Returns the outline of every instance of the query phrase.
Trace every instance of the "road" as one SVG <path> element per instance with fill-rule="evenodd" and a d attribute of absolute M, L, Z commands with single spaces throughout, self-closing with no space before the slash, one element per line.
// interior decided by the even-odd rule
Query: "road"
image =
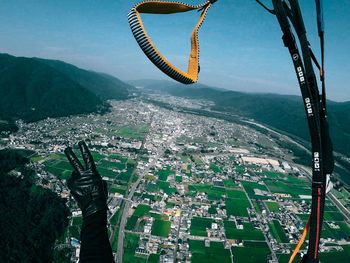
<path fill-rule="evenodd" d="M 115 256 L 115 260 L 117 263 L 121 263 L 123 262 L 123 258 L 124 246 L 123 248 L 124 243 L 125 233 L 124 233 L 128 215 L 131 204 L 130 202 L 126 202 L 125 205 L 121 219 L 119 227 L 118 242 L 118 247 L 117 252 Z M 159 152 L 158 154 L 154 159 L 149 165 L 147 169 L 138 177 L 138 179 L 133 185 L 126 199 L 132 200 L 133 195 L 139 184 L 144 177 L 149 171 L 151 166 L 152 167 L 153 167 L 160 156 L 161 155 Z M 162 151 L 162 155 L 163 153 L 165 151 Z"/>
<path fill-rule="evenodd" d="M 123 261 L 124 245 L 125 232 L 125 228 L 130 207 L 131 207 L 131 203 L 126 201 L 119 227 L 118 242 L 118 247 L 117 252 L 115 256 L 115 262 L 120 263 L 124 262 Z M 161 147 L 151 163 L 149 163 L 147 169 L 143 171 L 143 173 L 139 176 L 138 180 L 134 183 L 126 199 L 132 200 L 134 193 L 138 186 L 141 181 L 149 171 L 151 167 L 155 165 L 159 158 L 161 156 L 164 154 L 166 147 Z M 172 143 L 174 139 L 166 141 L 168 145 Z"/>

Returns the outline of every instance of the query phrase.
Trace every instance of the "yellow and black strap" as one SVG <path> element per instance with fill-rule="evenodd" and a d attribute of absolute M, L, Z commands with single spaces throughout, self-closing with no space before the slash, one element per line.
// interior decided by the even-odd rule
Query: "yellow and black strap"
<path fill-rule="evenodd" d="M 140 47 L 146 55 L 157 67 L 171 78 L 184 84 L 191 84 L 197 82 L 199 70 L 199 53 L 198 30 L 205 18 L 206 13 L 213 3 L 218 0 L 211 0 L 199 6 L 193 6 L 178 2 L 156 1 L 147 1 L 139 3 L 132 9 L 128 15 L 128 20 L 133 34 Z M 140 13 L 165 14 L 179 13 L 191 11 L 198 9 L 203 10 L 199 20 L 191 35 L 191 51 L 189 57 L 188 70 L 187 74 L 175 67 L 162 56 L 155 47 L 148 36 L 143 25 L 140 17 Z"/>

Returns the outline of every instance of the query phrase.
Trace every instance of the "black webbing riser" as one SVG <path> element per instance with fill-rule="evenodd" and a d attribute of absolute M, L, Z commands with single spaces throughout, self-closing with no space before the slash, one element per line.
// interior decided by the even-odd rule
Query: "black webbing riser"
<path fill-rule="evenodd" d="M 301 59 L 300 54 L 285 11 L 281 0 L 273 0 L 274 9 L 283 33 L 283 40 L 285 45 L 288 49 L 292 58 L 295 70 L 297 75 L 300 88 L 303 99 L 309 127 L 312 146 L 312 182 L 312 208 L 310 224 L 310 238 L 308 252 L 308 260 L 318 262 L 318 256 L 319 240 L 321 233 L 323 216 L 325 193 L 325 179 L 323 175 L 323 171 L 322 152 L 320 118 L 319 97 L 315 75 L 313 71 L 308 45 L 303 24 L 295 18 L 293 25 L 297 26 L 296 30 L 299 37 L 304 59 L 304 65 Z M 294 11 L 295 6 L 292 6 L 292 10 Z"/>
<path fill-rule="evenodd" d="M 152 63 L 162 71 L 173 78 L 175 80 L 184 84 L 190 84 L 194 83 L 194 81 L 180 74 L 173 69 L 167 64 L 163 60 L 154 49 L 148 41 L 146 36 L 141 28 L 140 21 L 139 23 L 134 7 L 128 15 L 128 19 L 132 32 L 140 47 Z"/>
<path fill-rule="evenodd" d="M 317 86 L 316 77 L 313 68 L 308 40 L 307 40 L 305 27 L 303 21 L 299 5 L 297 0 L 291 0 L 290 2 L 296 22 L 296 31 L 298 35 L 303 56 L 303 59 L 307 80 L 315 108 L 315 125 L 318 127 L 312 127 L 309 125 L 311 134 L 316 135 L 317 130 L 317 137 L 311 135 L 313 159 L 312 193 L 312 204 L 310 230 L 308 252 L 303 262 L 312 261 L 318 262 L 318 257 L 319 243 L 322 229 L 324 210 L 326 183 L 326 176 L 324 173 L 323 168 L 324 160 L 322 136 L 321 122 L 326 121 L 324 119 L 324 114 L 321 112 L 319 92 Z M 316 172 L 317 168 L 315 165 L 315 153 L 318 152 L 320 163 L 320 172 Z"/>

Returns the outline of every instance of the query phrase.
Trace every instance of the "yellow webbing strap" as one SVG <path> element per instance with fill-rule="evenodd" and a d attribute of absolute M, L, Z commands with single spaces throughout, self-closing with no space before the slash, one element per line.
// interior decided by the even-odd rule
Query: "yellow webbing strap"
<path fill-rule="evenodd" d="M 199 45 L 197 32 L 203 21 L 208 10 L 215 1 L 212 0 L 198 6 L 193 6 L 182 3 L 162 1 L 147 1 L 139 3 L 132 9 L 128 15 L 128 20 L 133 34 L 140 47 L 149 59 L 163 72 L 173 79 L 185 84 L 191 84 L 197 82 L 199 69 Z M 140 17 L 140 13 L 167 14 L 185 12 L 203 8 L 203 11 L 198 22 L 191 35 L 191 49 L 189 57 L 188 72 L 185 73 L 175 67 L 162 56 L 155 47 L 148 36 L 143 25 Z"/>
<path fill-rule="evenodd" d="M 292 263 L 299 250 L 305 239 L 310 226 L 310 217 L 312 216 L 309 216 L 309 218 L 304 229 L 301 237 L 298 243 L 291 256 L 289 260 L 289 263 Z"/>

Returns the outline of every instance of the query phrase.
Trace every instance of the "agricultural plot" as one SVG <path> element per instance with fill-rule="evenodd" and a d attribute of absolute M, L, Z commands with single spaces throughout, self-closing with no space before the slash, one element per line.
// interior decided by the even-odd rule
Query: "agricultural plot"
<path fill-rule="evenodd" d="M 203 192 L 207 194 L 209 200 L 218 200 L 224 197 L 222 196 L 225 195 L 231 198 L 243 199 L 247 200 L 245 193 L 243 191 L 230 189 L 226 189 L 222 187 L 217 187 L 210 184 L 199 184 L 197 185 L 188 185 L 188 190 L 191 191 L 199 192 Z"/>
<path fill-rule="evenodd" d="M 273 202 L 267 201 L 265 203 L 268 208 L 270 212 L 278 212 L 279 210 L 279 204 L 277 202 Z"/>
<path fill-rule="evenodd" d="M 191 219 L 190 233 L 191 235 L 200 236 L 207 236 L 207 230 L 206 232 L 207 227 L 209 229 L 211 228 L 211 224 L 215 221 L 213 219 L 207 218 L 203 218 L 195 217 Z"/>
<path fill-rule="evenodd" d="M 344 251 L 337 251 L 326 253 L 319 253 L 319 257 L 321 262 L 333 263 L 344 262 L 349 262 L 350 254 L 350 245 L 344 245 L 342 246 Z"/>
<path fill-rule="evenodd" d="M 205 247 L 204 241 L 193 240 L 189 240 L 190 251 L 192 252 L 192 256 L 191 261 L 193 263 L 209 263 L 216 262 L 225 263 L 229 263 L 231 262 L 229 250 L 225 249 L 224 248 L 222 243 L 220 242 L 212 242 L 210 243 L 210 247 Z"/>
<path fill-rule="evenodd" d="M 280 224 L 277 220 L 273 220 L 273 223 L 271 224 L 269 224 L 270 229 L 272 234 L 279 244 L 280 243 L 287 243 L 289 242 L 285 234 L 285 232 L 281 225 Z"/>
<path fill-rule="evenodd" d="M 210 162 L 210 169 L 215 173 L 223 172 L 222 171 L 223 167 L 222 166 L 220 167 L 216 165 L 216 164 L 212 162 L 211 164 Z"/>
<path fill-rule="evenodd" d="M 116 252 L 118 248 L 118 235 L 116 235 L 113 240 L 111 245 L 112 251 Z M 115 230 L 117 234 L 118 232 L 119 234 L 119 227 L 117 226 Z"/>
<path fill-rule="evenodd" d="M 236 188 L 238 187 L 234 182 L 232 178 L 228 178 L 230 179 L 223 180 L 223 182 L 226 188 Z"/>
<path fill-rule="evenodd" d="M 275 181 L 265 180 L 266 185 L 267 185 L 272 193 L 280 193 L 289 194 L 293 197 L 291 198 L 300 198 L 299 195 L 311 195 L 311 191 L 310 187 L 305 187 L 304 183 L 303 185 L 290 184 L 279 181 Z"/>
<path fill-rule="evenodd" d="M 160 254 L 150 254 L 148 258 L 147 263 L 157 263 L 159 262 Z"/>
<path fill-rule="evenodd" d="M 126 165 L 125 163 L 117 162 L 113 162 L 105 160 L 101 160 L 98 164 L 98 167 L 104 167 L 102 168 L 112 169 L 121 170 L 126 169 Z"/>
<path fill-rule="evenodd" d="M 235 171 L 241 174 L 244 174 L 245 172 L 244 168 L 243 167 L 238 165 L 237 167 L 236 165 Z"/>
<path fill-rule="evenodd" d="M 263 240 L 265 239 L 263 234 L 261 230 L 255 229 L 252 224 L 253 223 L 243 223 L 243 229 L 237 229 L 236 226 L 235 222 L 226 220 L 225 219 L 224 224 L 226 236 L 228 239 L 249 240 Z"/>
<path fill-rule="evenodd" d="M 125 172 L 121 172 L 117 177 L 116 179 L 119 180 L 126 182 L 129 182 L 130 179 L 134 170 L 133 168 L 128 167 L 126 171 Z"/>
<path fill-rule="evenodd" d="M 172 188 L 171 189 L 170 184 L 169 182 L 159 181 L 156 183 L 156 187 L 157 185 L 158 189 L 162 189 L 166 194 L 171 195 L 171 194 L 176 192 L 177 191 L 176 188 Z"/>
<path fill-rule="evenodd" d="M 217 210 L 217 206 L 215 205 L 211 205 L 209 209 L 208 208 L 208 213 L 211 214 L 216 214 L 217 212 L 216 208 Z"/>
<path fill-rule="evenodd" d="M 262 214 L 262 212 L 260 206 L 256 200 L 252 200 L 252 202 L 256 211 L 258 214 Z"/>
<path fill-rule="evenodd" d="M 136 257 L 135 255 L 135 251 L 138 246 L 139 242 L 139 235 L 136 234 L 126 233 L 125 232 L 124 249 L 123 262 L 126 263 L 146 263 L 147 261 L 147 259 L 146 258 Z"/>
<path fill-rule="evenodd" d="M 155 235 L 163 237 L 168 237 L 170 232 L 171 225 L 170 221 L 165 221 L 158 219 L 156 219 L 153 224 L 152 231 L 152 235 Z"/>
<path fill-rule="evenodd" d="M 156 175 L 158 175 L 158 179 L 162 181 L 167 181 L 167 177 L 171 174 L 175 174 L 175 171 L 171 170 L 169 165 L 168 167 L 167 165 L 167 168 L 163 170 L 160 170 L 156 172 Z"/>
<path fill-rule="evenodd" d="M 109 192 L 110 194 L 119 193 L 123 195 L 127 194 L 126 193 L 126 188 L 119 187 L 113 186 L 109 189 Z"/>
<path fill-rule="evenodd" d="M 264 171 L 261 173 L 265 175 L 269 178 L 276 179 L 276 178 L 278 179 L 282 179 L 286 176 L 283 174 L 278 172 Z"/>
<path fill-rule="evenodd" d="M 118 132 L 120 136 L 128 138 L 141 139 L 143 139 L 145 136 L 148 130 L 148 127 L 145 125 L 141 125 L 143 126 L 125 126 L 121 128 Z"/>
<path fill-rule="evenodd" d="M 112 154 L 108 156 L 108 159 L 113 160 L 118 160 L 123 164 L 124 164 L 128 161 L 128 157 L 114 154 Z"/>
<path fill-rule="evenodd" d="M 226 205 L 227 215 L 239 216 L 244 217 L 248 217 L 249 215 L 247 209 L 252 207 L 247 199 L 236 199 L 226 198 L 225 203 Z"/>
<path fill-rule="evenodd" d="M 198 165 L 198 166 L 203 164 L 203 162 L 198 156 L 194 155 L 193 154 L 192 158 L 195 164 Z"/>
<path fill-rule="evenodd" d="M 132 215 L 128 220 L 126 226 L 125 225 L 126 230 L 133 230 L 139 218 L 138 216 Z"/>
<path fill-rule="evenodd" d="M 270 250 L 265 242 L 244 242 L 244 247 L 233 247 L 231 248 L 234 258 L 234 262 L 237 263 L 264 263 L 268 262 L 267 256 L 271 253 Z"/>
<path fill-rule="evenodd" d="M 42 156 L 34 155 L 36 156 L 31 157 L 30 159 L 34 162 L 38 162 L 44 159 Z"/>
<path fill-rule="evenodd" d="M 335 224 L 340 227 L 338 228 L 331 228 L 326 221 L 325 221 L 322 227 L 321 238 L 331 238 L 337 240 L 345 239 L 350 241 L 350 229 L 347 223 L 343 222 L 335 222 Z M 305 226 L 307 220 L 308 220 L 309 215 L 307 214 L 298 214 L 298 217 L 303 221 Z M 309 232 L 306 237 L 307 240 L 309 236 Z"/>
<path fill-rule="evenodd" d="M 185 155 L 181 154 L 183 155 L 180 155 L 181 160 L 186 163 L 187 163 L 191 161 L 189 156 Z"/>
<path fill-rule="evenodd" d="M 151 207 L 147 205 L 140 204 L 136 209 L 133 214 L 134 216 L 141 217 L 148 213 L 151 209 Z"/>
<path fill-rule="evenodd" d="M 227 191 L 227 195 L 229 198 L 238 199 L 243 199 L 248 200 L 245 193 L 243 191 L 239 190 L 227 190 L 226 193 Z"/>
<path fill-rule="evenodd" d="M 116 177 L 117 173 L 105 168 L 101 168 L 97 167 L 97 169 L 102 177 L 107 177 L 113 179 Z"/>
<path fill-rule="evenodd" d="M 344 220 L 344 216 L 341 213 L 337 212 L 330 212 L 326 211 L 324 214 L 324 220 L 327 221 L 342 221 Z"/>
<path fill-rule="evenodd" d="M 268 192 L 268 189 L 263 185 L 257 183 L 245 181 L 242 181 L 242 183 L 249 197 L 253 199 L 268 199 L 268 197 L 267 196 L 259 195 L 255 194 L 255 193 L 254 189 L 258 189 L 262 191 Z"/>

